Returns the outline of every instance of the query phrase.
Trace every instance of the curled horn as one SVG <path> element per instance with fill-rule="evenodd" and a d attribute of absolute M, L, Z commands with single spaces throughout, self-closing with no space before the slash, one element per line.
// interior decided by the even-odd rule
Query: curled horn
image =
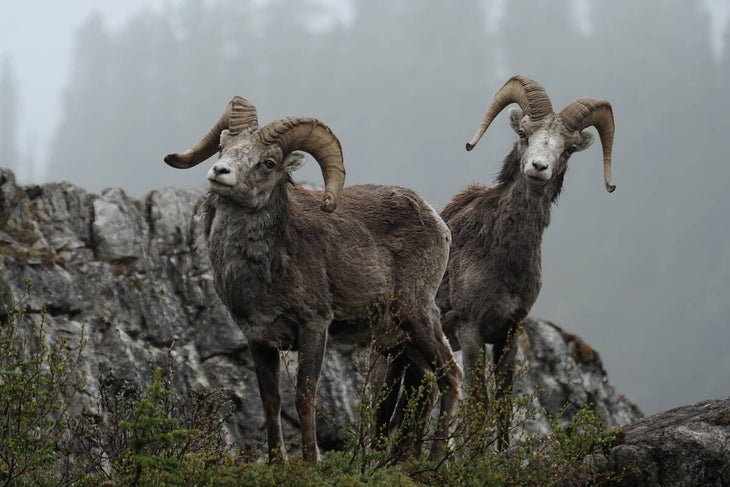
<path fill-rule="evenodd" d="M 339 141 L 327 125 L 317 119 L 297 117 L 290 117 L 272 122 L 261 129 L 259 135 L 265 144 L 278 144 L 285 155 L 293 151 L 300 150 L 308 153 L 313 156 L 320 166 L 325 184 L 325 191 L 321 209 L 326 212 L 334 211 L 343 188 L 345 176 L 342 149 Z"/>
<path fill-rule="evenodd" d="M 194 167 L 210 157 L 218 151 L 221 131 L 228 129 L 234 135 L 251 127 L 256 128 L 258 125 L 256 108 L 248 101 L 242 97 L 236 96 L 231 101 L 218 121 L 214 126 L 196 145 L 182 153 L 168 154 L 163 160 L 170 166 L 183 169 Z"/>
<path fill-rule="evenodd" d="M 611 105 L 608 101 L 592 98 L 580 98 L 563 109 L 559 115 L 566 127 L 570 130 L 581 131 L 590 126 L 594 126 L 598 132 L 601 141 L 603 153 L 604 180 L 606 189 L 609 193 L 614 191 L 616 186 L 612 184 L 611 171 L 612 149 L 614 134 L 614 119 Z"/>
<path fill-rule="evenodd" d="M 503 87 L 496 93 L 479 128 L 471 140 L 466 145 L 467 152 L 472 150 L 497 115 L 507 106 L 512 103 L 518 103 L 523 112 L 536 122 L 547 115 L 553 113 L 551 102 L 543 87 L 538 83 L 519 75 L 515 75 L 507 81 Z"/>

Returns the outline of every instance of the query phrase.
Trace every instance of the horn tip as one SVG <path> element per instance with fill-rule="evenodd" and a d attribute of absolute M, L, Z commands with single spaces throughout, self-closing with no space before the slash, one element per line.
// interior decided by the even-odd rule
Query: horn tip
<path fill-rule="evenodd" d="M 189 159 L 182 154 L 176 153 L 172 154 L 165 155 L 164 162 L 170 166 L 176 168 L 186 168 L 190 167 Z"/>
<path fill-rule="evenodd" d="M 177 154 L 169 154 L 164 157 L 164 162 L 169 165 L 174 167 Z"/>
<path fill-rule="evenodd" d="M 321 210 L 325 212 L 329 213 L 333 212 L 336 208 L 337 204 L 336 205 L 336 200 L 330 193 L 326 193 L 322 201 Z"/>

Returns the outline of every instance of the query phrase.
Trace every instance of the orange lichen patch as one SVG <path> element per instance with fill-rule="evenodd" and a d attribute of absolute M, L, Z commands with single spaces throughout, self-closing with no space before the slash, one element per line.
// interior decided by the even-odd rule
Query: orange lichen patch
<path fill-rule="evenodd" d="M 594 359 L 594 352 L 591 346 L 587 343 L 581 343 L 578 349 L 578 358 L 580 362 L 586 364 L 592 362 Z"/>

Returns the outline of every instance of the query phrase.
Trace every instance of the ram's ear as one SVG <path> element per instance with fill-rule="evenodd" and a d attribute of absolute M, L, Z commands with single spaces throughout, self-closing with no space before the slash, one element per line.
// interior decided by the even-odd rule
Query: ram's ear
<path fill-rule="evenodd" d="M 582 131 L 580 134 L 580 140 L 576 147 L 575 153 L 584 150 L 591 146 L 594 141 L 594 136 L 591 132 Z"/>
<path fill-rule="evenodd" d="M 518 132 L 520 129 L 520 123 L 523 117 L 523 111 L 518 108 L 513 108 L 509 110 L 509 121 L 510 125 L 515 132 Z"/>
<path fill-rule="evenodd" d="M 296 151 L 287 155 L 284 159 L 283 166 L 284 164 L 284 171 L 289 173 L 293 172 L 297 170 L 305 164 L 306 158 L 306 154 L 302 152 Z"/>

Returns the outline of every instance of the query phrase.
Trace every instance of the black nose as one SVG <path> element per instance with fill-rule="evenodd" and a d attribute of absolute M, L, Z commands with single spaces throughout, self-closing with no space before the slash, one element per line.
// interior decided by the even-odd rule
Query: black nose
<path fill-rule="evenodd" d="M 548 168 L 548 164 L 544 162 L 535 160 L 531 163 L 536 170 L 540 172 L 545 170 Z"/>
<path fill-rule="evenodd" d="M 230 169 L 228 166 L 224 165 L 219 165 L 217 164 L 213 166 L 213 171 L 214 171 L 216 175 L 226 174 L 230 173 Z"/>

